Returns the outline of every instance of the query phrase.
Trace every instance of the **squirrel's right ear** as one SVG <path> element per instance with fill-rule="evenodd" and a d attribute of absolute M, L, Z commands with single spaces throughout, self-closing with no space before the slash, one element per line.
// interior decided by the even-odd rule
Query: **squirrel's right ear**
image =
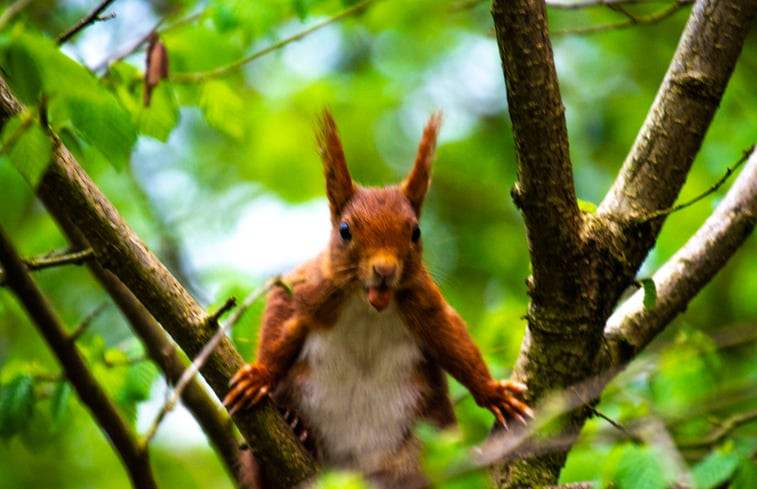
<path fill-rule="evenodd" d="M 348 170 L 339 134 L 333 117 L 328 109 L 324 109 L 317 134 L 318 148 L 323 164 L 326 184 L 326 188 L 331 214 L 332 221 L 336 222 L 344 207 L 355 191 L 355 187 Z"/>

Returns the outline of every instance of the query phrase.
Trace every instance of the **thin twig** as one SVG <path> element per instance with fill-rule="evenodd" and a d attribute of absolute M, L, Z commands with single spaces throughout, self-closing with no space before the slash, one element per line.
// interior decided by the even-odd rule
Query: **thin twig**
<path fill-rule="evenodd" d="M 226 300 L 226 301 L 217 311 L 210 316 L 210 321 L 217 321 L 227 312 L 236 306 L 237 301 L 236 297 L 233 296 Z"/>
<path fill-rule="evenodd" d="M 757 420 L 757 409 L 742 413 L 738 413 L 733 415 L 725 420 L 713 431 L 704 437 L 678 442 L 677 444 L 679 448 L 686 449 L 712 447 L 721 441 L 737 428 L 742 425 Z"/>
<path fill-rule="evenodd" d="M 234 312 L 224 325 L 220 327 L 206 344 L 189 367 L 184 372 L 177 383 L 172 394 L 167 400 L 157 415 L 144 437 L 144 442 L 145 446 L 150 442 L 157 432 L 160 424 L 167 414 L 173 409 L 180 398 L 184 389 L 196 374 L 200 370 L 223 337 L 225 337 L 232 326 L 238 322 L 244 312 L 257 300 L 266 293 L 273 287 L 282 283 L 281 277 L 276 277 L 267 281 L 263 286 L 252 292 Z"/>
<path fill-rule="evenodd" d="M 137 50 L 150 39 L 153 35 L 157 33 L 158 28 L 173 14 L 175 10 L 172 10 L 165 15 L 150 29 L 141 37 L 131 45 L 112 57 L 107 57 L 96 65 L 89 69 L 93 72 L 98 72 L 107 68 L 110 63 L 121 61 Z"/>
<path fill-rule="evenodd" d="M 611 418 L 600 411 L 595 407 L 588 404 L 584 406 L 589 409 L 593 414 L 602 419 L 606 421 L 612 426 L 620 432 L 628 439 L 637 443 L 643 442 L 638 436 L 633 433 L 620 423 Z"/>
<path fill-rule="evenodd" d="M 650 15 L 642 17 L 636 17 L 624 10 L 621 12 L 629 19 L 622 22 L 562 30 L 552 32 L 552 36 L 573 35 L 581 35 L 592 34 L 614 30 L 618 30 L 645 24 L 654 24 L 670 17 L 689 3 L 678 2 L 665 9 Z"/>
<path fill-rule="evenodd" d="M 613 8 L 622 5 L 634 5 L 643 4 L 676 3 L 680 5 L 694 3 L 694 0 L 609 0 L 594 0 L 571 2 L 562 2 L 553 0 L 546 2 L 548 6 L 552 8 L 572 10 L 579 9 L 599 7 L 606 7 Z"/>
<path fill-rule="evenodd" d="M 119 455 L 127 471 L 133 486 L 148 489 L 157 488 L 152 469 L 150 468 L 148 451 L 142 449 L 132 433 L 128 424 L 101 385 L 93 375 L 86 362 L 74 344 L 69 341 L 63 325 L 52 306 L 33 281 L 11 242 L 0 228 L 0 261 L 6 270 L 9 285 L 64 369 L 67 380 L 71 382 L 79 397 Z"/>
<path fill-rule="evenodd" d="M 94 251 L 90 248 L 84 250 L 62 254 L 48 255 L 40 257 L 23 260 L 29 270 L 38 270 L 72 264 L 77 265 L 81 265 L 94 258 Z"/>
<path fill-rule="evenodd" d="M 28 259 L 24 259 L 23 262 L 28 270 L 33 271 L 59 266 L 71 264 L 80 265 L 94 258 L 94 254 L 91 248 L 86 250 L 59 255 L 49 255 L 42 257 Z M 0 269 L 0 286 L 4 286 L 6 282 L 4 270 Z"/>
<path fill-rule="evenodd" d="M 283 47 L 293 42 L 300 40 L 308 35 L 329 25 L 360 13 L 377 0 L 364 0 L 341 12 L 294 35 L 273 44 L 263 49 L 224 66 L 206 72 L 186 73 L 179 73 L 171 76 L 171 80 L 178 83 L 193 83 L 202 81 L 211 78 L 221 77 L 240 69 L 245 65 L 251 62 Z"/>
<path fill-rule="evenodd" d="M 69 339 L 70 343 L 76 342 L 86 330 L 93 320 L 104 310 L 107 305 L 107 302 L 103 302 L 98 306 L 89 314 L 83 319 L 74 331 L 70 334 Z"/>
<path fill-rule="evenodd" d="M 546 5 L 551 8 L 570 10 L 576 10 L 600 7 L 607 7 L 612 8 L 619 5 L 659 4 L 662 3 L 668 4 L 672 2 L 676 2 L 680 4 L 692 4 L 695 0 L 593 0 L 569 2 L 564 2 L 557 0 L 547 0 Z M 486 5 L 489 3 L 482 0 L 465 0 L 453 3 L 447 8 L 451 11 L 459 11 L 471 9 L 482 5 Z"/>
<path fill-rule="evenodd" d="M 669 215 L 692 205 L 718 190 L 728 179 L 743 163 L 747 161 L 751 154 L 754 152 L 757 145 L 753 144 L 750 148 L 744 151 L 741 158 L 732 166 L 727 168 L 725 174 L 707 190 L 689 201 L 682 203 L 666 209 L 659 210 L 637 220 L 640 223 L 645 223 L 657 218 Z"/>
<path fill-rule="evenodd" d="M 62 45 L 79 32 L 88 26 L 100 20 L 106 20 L 114 17 L 114 14 L 109 15 L 101 18 L 100 15 L 114 0 L 104 0 L 93 10 L 67 31 L 57 37 L 56 41 L 58 45 Z"/>
<path fill-rule="evenodd" d="M 32 0 L 17 0 L 9 6 L 3 13 L 0 17 L 0 30 L 2 30 L 12 17 L 25 8 Z"/>

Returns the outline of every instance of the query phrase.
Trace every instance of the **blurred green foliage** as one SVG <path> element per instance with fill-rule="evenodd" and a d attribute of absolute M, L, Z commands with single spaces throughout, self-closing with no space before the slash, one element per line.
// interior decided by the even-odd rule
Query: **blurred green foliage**
<path fill-rule="evenodd" d="M 65 241 L 32 192 L 50 150 L 41 137 L 40 111 L 126 219 L 203 303 L 214 308 L 231 296 L 243 297 L 267 277 L 293 266 L 324 244 L 328 226 L 321 174 L 312 131 L 319 110 L 328 105 L 336 115 L 353 177 L 368 185 L 399 181 L 410 167 L 423 123 L 434 109 L 446 114 L 431 189 L 422 220 L 426 260 L 450 302 L 462 313 L 496 376 L 507 376 L 524 333 L 529 263 L 522 221 L 508 194 L 515 177 L 515 156 L 498 53 L 486 2 L 374 0 L 363 12 L 326 27 L 222 76 L 194 76 L 236 61 L 351 7 L 355 2 L 331 0 L 113 2 L 116 18 L 90 26 L 59 50 L 53 39 L 97 6 L 95 1 L 32 1 L 0 27 L 0 68 L 28 110 L 2 131 L 0 222 L 25 257 L 65 248 Z M 562 474 L 562 481 L 589 480 L 622 488 L 660 488 L 677 479 L 701 487 L 757 487 L 757 423 L 742 423 L 714 443 L 676 450 L 676 444 L 701 439 L 733 416 L 757 410 L 757 300 L 757 248 L 753 237 L 658 341 L 607 388 L 597 409 L 623 425 L 652 427 L 634 441 L 599 417 L 589 421 Z M 549 10 L 556 60 L 566 112 L 577 187 L 583 210 L 592 211 L 608 189 L 654 97 L 687 17 L 686 7 L 659 23 L 586 35 L 559 32 L 625 20 L 619 12 L 598 8 Z M 117 488 L 128 480 L 109 444 L 61 375 L 61 370 L 10 292 L 0 291 L 0 477 L 4 487 Z M 144 401 L 162 399 L 157 370 L 146 361 L 129 328 L 85 269 L 67 266 L 34 274 L 71 331 L 94 309 L 107 304 L 76 343 L 97 376 L 135 428 L 151 418 Z M 757 137 L 757 38 L 751 35 L 679 201 L 687 201 L 711 186 Z M 452 384 L 461 428 L 441 435 L 422 427 L 428 472 L 441 487 L 472 487 L 484 484 L 485 474 L 470 469 L 468 451 L 486 436 L 492 420 L 457 383 Z M 188 438 L 165 426 L 150 452 L 159 483 L 165 487 L 231 487 L 227 476 L 202 437 Z M 701 202 L 671 216 L 639 276 L 644 279 L 678 249 L 705 219 L 727 187 Z M 144 48 L 129 52 L 136 40 L 156 26 L 169 53 L 171 81 L 158 85 L 149 108 L 143 105 Z M 246 358 L 254 355 L 256 328 L 262 305 L 257 304 L 232 335 Z M 349 475 L 328 473 L 318 487 L 362 487 Z M 663 2 L 628 6 L 638 15 L 650 15 L 669 6 Z"/>

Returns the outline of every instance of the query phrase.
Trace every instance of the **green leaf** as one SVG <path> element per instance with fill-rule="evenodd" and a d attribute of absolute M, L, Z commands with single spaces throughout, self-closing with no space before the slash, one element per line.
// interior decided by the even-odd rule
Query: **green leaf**
<path fill-rule="evenodd" d="M 57 383 L 51 398 L 51 418 L 54 423 L 58 423 L 64 419 L 64 414 L 66 411 L 71 392 L 71 385 L 66 381 L 62 381 Z"/>
<path fill-rule="evenodd" d="M 136 408 L 137 404 L 148 399 L 152 384 L 158 373 L 156 368 L 151 362 L 143 361 L 129 366 L 128 371 L 124 379 L 123 384 L 115 397 L 118 404 L 122 409 L 125 417 L 133 424 L 136 420 Z"/>
<path fill-rule="evenodd" d="M 52 147 L 49 136 L 36 121 L 28 119 L 28 114 L 13 117 L 5 126 L 2 133 L 2 146 L 6 151 L 11 163 L 29 184 L 32 188 L 36 187 L 50 162 Z"/>
<path fill-rule="evenodd" d="M 115 168 L 120 169 L 124 168 L 128 162 L 132 148 L 136 140 L 136 133 L 129 114 L 119 105 L 114 96 L 103 89 L 98 93 L 71 91 L 62 101 L 64 108 L 78 135 L 98 149 Z"/>
<path fill-rule="evenodd" d="M 153 137 L 159 141 L 166 142 L 172 131 L 178 123 L 179 119 L 179 113 L 177 101 L 173 91 L 169 83 L 163 82 L 158 85 L 153 91 L 150 106 L 148 107 L 140 106 L 138 117 L 138 124 L 140 133 Z"/>
<path fill-rule="evenodd" d="M 355 473 L 330 470 L 326 470 L 320 475 L 314 486 L 315 489 L 366 489 L 369 487 L 360 475 Z"/>
<path fill-rule="evenodd" d="M 729 489 L 752 489 L 757 487 L 757 465 L 751 457 L 748 456 L 743 458 L 734 475 Z"/>
<path fill-rule="evenodd" d="M 206 120 L 211 126 L 227 135 L 236 139 L 241 139 L 244 134 L 244 123 L 245 117 L 242 100 L 224 81 L 212 80 L 204 84 L 200 102 L 200 106 L 204 113 Z"/>
<path fill-rule="evenodd" d="M 612 478 L 619 489 L 665 489 L 672 480 L 673 476 L 663 465 L 665 458 L 658 449 L 651 447 L 632 445 L 625 446 L 615 468 L 615 473 Z"/>
<path fill-rule="evenodd" d="M 712 453 L 694 468 L 692 474 L 696 489 L 709 489 L 720 486 L 724 482 L 731 478 L 739 465 L 740 459 L 738 452 L 734 451 L 731 444 L 731 449 L 723 448 L 717 450 Z"/>
<path fill-rule="evenodd" d="M 578 206 L 581 211 L 592 214 L 596 213 L 597 207 L 597 205 L 589 201 L 578 199 Z"/>
<path fill-rule="evenodd" d="M 42 95 L 49 96 L 49 115 L 51 126 L 56 130 L 71 125 L 78 136 L 96 148 L 117 168 L 125 167 L 136 139 L 136 132 L 129 113 L 122 107 L 114 95 L 104 88 L 89 71 L 63 54 L 51 40 L 21 32 L 12 38 L 10 42 L 0 45 L 0 59 L 8 63 L 6 68 L 13 91 L 27 104 L 36 104 Z"/>
<path fill-rule="evenodd" d="M 657 302 L 657 291 L 655 281 L 651 278 L 647 278 L 639 281 L 642 286 L 644 291 L 643 304 L 646 309 L 650 309 L 654 308 Z"/>
<path fill-rule="evenodd" d="M 128 357 L 126 353 L 122 350 L 117 348 L 113 348 L 105 351 L 103 357 L 106 364 L 112 366 L 120 366 L 128 364 Z"/>
<path fill-rule="evenodd" d="M 22 431 L 31 421 L 36 399 L 33 387 L 33 381 L 31 375 L 23 374 L 17 376 L 6 385 L 5 385 L 0 393 L 0 438 L 8 438 Z"/>

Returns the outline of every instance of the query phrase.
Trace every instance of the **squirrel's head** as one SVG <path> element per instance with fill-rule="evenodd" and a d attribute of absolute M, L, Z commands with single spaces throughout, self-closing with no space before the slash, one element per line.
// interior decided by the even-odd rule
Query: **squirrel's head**
<path fill-rule="evenodd" d="M 378 311 L 387 307 L 394 293 L 410 283 L 423 268 L 421 254 L 421 234 L 419 224 L 420 211 L 431 181 L 431 165 L 441 120 L 441 114 L 432 115 L 425 127 L 413 168 L 405 180 L 399 184 L 380 188 L 365 188 L 353 182 L 347 167 L 342 146 L 333 117 L 328 111 L 324 111 L 318 136 L 319 149 L 323 162 L 332 226 L 330 246 L 330 271 L 336 281 L 353 282 L 363 290 L 369 303 Z"/>

